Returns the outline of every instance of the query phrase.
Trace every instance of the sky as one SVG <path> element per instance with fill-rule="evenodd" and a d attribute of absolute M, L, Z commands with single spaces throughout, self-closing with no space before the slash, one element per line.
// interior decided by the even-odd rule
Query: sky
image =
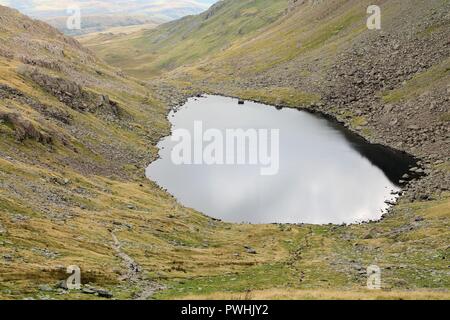
<path fill-rule="evenodd" d="M 137 14 L 146 13 L 144 14 L 158 13 L 156 12 L 184 8 L 195 8 L 205 10 L 217 0 L 0 0 L 0 4 L 15 8 L 25 14 L 39 18 L 52 17 L 64 15 L 68 8 L 74 5 L 78 5 L 85 14 L 107 14 L 112 13 Z"/>

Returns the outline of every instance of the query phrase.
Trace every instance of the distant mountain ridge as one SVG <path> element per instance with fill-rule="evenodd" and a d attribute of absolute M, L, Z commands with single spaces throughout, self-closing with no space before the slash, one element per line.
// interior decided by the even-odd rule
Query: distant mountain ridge
<path fill-rule="evenodd" d="M 108 1 L 104 0 L 96 1 L 89 0 L 79 1 L 68 1 L 64 0 L 58 2 L 46 0 L 27 1 L 21 0 L 17 1 L 5 0 L 0 0 L 0 4 L 14 8 L 32 17 L 45 21 L 66 34 L 71 35 L 77 35 L 107 30 L 108 28 L 134 26 L 136 25 L 151 24 L 156 25 L 188 15 L 192 15 L 200 13 L 206 10 L 215 0 L 174 0 L 162 1 L 152 0 L 148 1 L 140 0 L 114 0 Z M 81 11 L 82 25 L 82 30 L 72 30 L 67 28 L 67 19 L 72 13 L 67 10 L 74 5 L 78 5 Z"/>

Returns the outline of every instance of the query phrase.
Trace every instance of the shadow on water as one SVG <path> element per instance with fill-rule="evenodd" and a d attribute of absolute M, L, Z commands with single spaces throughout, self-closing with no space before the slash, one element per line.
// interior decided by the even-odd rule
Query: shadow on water
<path fill-rule="evenodd" d="M 351 131 L 333 119 L 324 115 L 316 113 L 310 113 L 319 119 L 326 119 L 334 129 L 341 133 L 354 149 L 362 156 L 370 161 L 375 166 L 381 169 L 388 179 L 395 185 L 400 186 L 400 181 L 407 181 L 408 179 L 402 178 L 406 172 L 411 178 L 419 178 L 421 175 L 408 172 L 410 168 L 417 166 L 418 159 L 411 155 L 405 152 L 393 149 L 393 148 L 379 144 L 374 144 L 369 142 L 361 136 Z"/>

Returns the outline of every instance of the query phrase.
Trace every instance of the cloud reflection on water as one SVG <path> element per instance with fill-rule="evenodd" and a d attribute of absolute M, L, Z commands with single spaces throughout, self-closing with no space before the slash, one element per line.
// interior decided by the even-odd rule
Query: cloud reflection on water
<path fill-rule="evenodd" d="M 384 201 L 395 198 L 390 192 L 400 190 L 373 161 L 366 158 L 358 148 L 358 144 L 366 143 L 361 140 L 352 141 L 339 129 L 329 121 L 306 112 L 289 109 L 278 110 L 255 103 L 248 102 L 243 106 L 238 106 L 236 100 L 223 97 L 210 96 L 206 98 L 192 99 L 170 118 L 174 129 L 179 128 L 192 129 L 193 121 L 202 120 L 206 128 L 226 129 L 231 128 L 266 128 L 280 129 L 280 173 L 274 176 L 260 176 L 259 167 L 251 166 L 204 166 L 200 165 L 174 166 L 169 158 L 173 144 L 168 137 L 159 145 L 166 147 L 161 152 L 161 159 L 150 165 L 147 171 L 148 176 L 170 192 L 184 205 L 228 222 L 272 223 L 312 223 L 316 224 L 337 223 L 350 223 L 377 219 L 381 217 L 383 209 L 388 208 Z M 363 145 L 362 149 L 370 149 L 370 145 Z M 381 149 L 377 149 L 377 156 L 384 156 L 379 154 Z"/>

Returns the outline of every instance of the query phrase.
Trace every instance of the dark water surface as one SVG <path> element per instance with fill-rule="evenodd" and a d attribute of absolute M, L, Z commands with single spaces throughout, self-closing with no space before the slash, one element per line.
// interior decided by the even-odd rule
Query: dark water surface
<path fill-rule="evenodd" d="M 273 107 L 251 102 L 239 106 L 236 99 L 217 96 L 208 96 L 201 98 L 192 98 L 176 112 L 172 112 L 169 117 L 174 130 L 182 128 L 193 132 L 194 121 L 203 121 L 204 130 L 214 128 L 224 131 L 231 128 L 279 129 L 279 171 L 277 175 L 263 176 L 258 165 L 177 165 L 172 162 L 171 152 L 176 143 L 169 136 L 160 142 L 160 159 L 152 163 L 147 170 L 147 176 L 176 197 L 182 205 L 193 208 L 207 215 L 230 222 L 273 223 L 311 223 L 316 224 L 339 223 L 352 223 L 379 219 L 389 205 L 385 203 L 395 201 L 397 196 L 393 194 L 400 190 L 397 183 L 414 163 L 409 156 L 378 145 L 373 145 L 336 123 L 317 115 L 292 109 L 277 110 Z"/>

